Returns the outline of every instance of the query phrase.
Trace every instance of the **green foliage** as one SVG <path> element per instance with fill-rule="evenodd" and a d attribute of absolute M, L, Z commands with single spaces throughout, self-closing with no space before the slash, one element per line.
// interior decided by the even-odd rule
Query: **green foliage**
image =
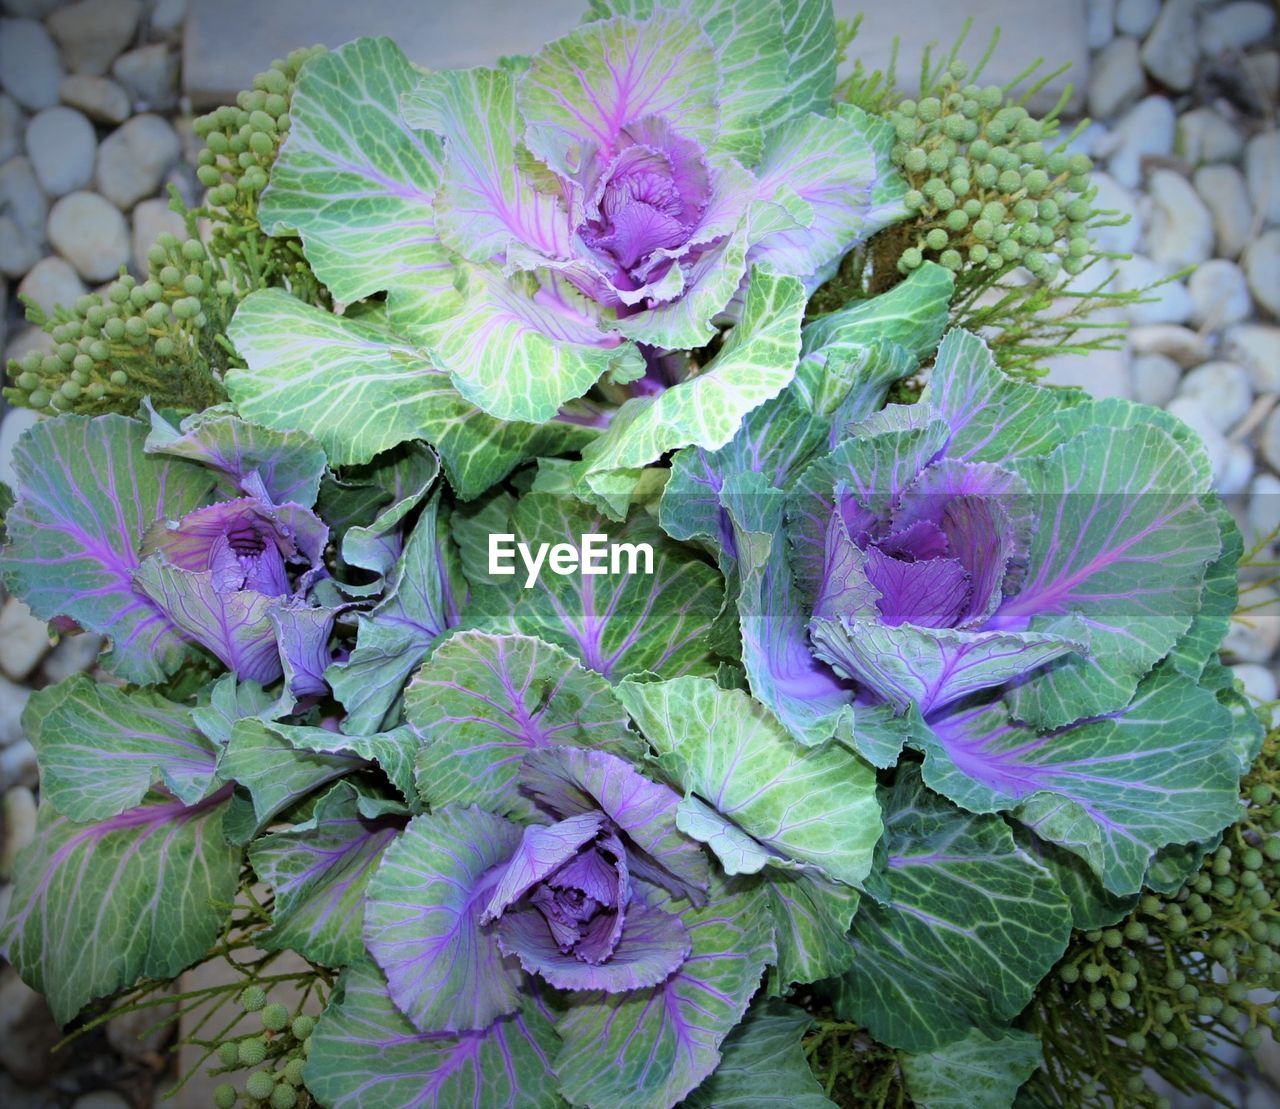
<path fill-rule="evenodd" d="M 198 177 L 209 190 L 203 207 L 188 211 L 174 191 L 170 206 L 186 220 L 186 238 L 163 232 L 148 253 L 148 275 L 142 282 L 124 273 L 100 295 L 88 294 L 48 315 L 29 303 L 26 317 L 51 335 L 55 345 L 52 353 L 33 352 L 8 364 L 9 386 L 3 391 L 9 402 L 49 414 L 64 412 L 135 414 L 144 395 L 158 407 L 192 413 L 226 400 L 220 371 L 237 358 L 225 334 L 236 305 L 252 290 L 280 286 L 309 303 L 328 304 L 328 295 L 306 265 L 297 236 L 269 237 L 262 232 L 257 215 L 259 195 L 289 124 L 289 103 L 298 69 L 321 48 L 297 51 L 256 77 L 253 89 L 239 94 L 236 105 L 221 108 L 196 120 L 195 131 L 206 142 L 198 157 Z M 207 221 L 207 236 L 201 234 L 200 221 Z"/>

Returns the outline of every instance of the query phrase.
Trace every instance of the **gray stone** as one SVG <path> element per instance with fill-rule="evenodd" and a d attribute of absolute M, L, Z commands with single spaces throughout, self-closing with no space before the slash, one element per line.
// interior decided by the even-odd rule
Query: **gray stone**
<path fill-rule="evenodd" d="M 76 299 L 86 292 L 86 288 L 73 267 L 61 257 L 51 256 L 41 260 L 30 269 L 17 288 L 17 294 L 31 298 L 46 314 L 51 314 L 56 306 L 72 306 Z"/>
<path fill-rule="evenodd" d="M 23 736 L 21 717 L 30 695 L 30 690 L 24 686 L 14 683 L 0 675 L 0 748 L 6 748 L 22 740 Z"/>
<path fill-rule="evenodd" d="M 1134 359 L 1131 370 L 1133 399 L 1142 403 L 1158 407 L 1164 407 L 1174 396 L 1181 378 L 1181 369 L 1176 362 L 1162 354 L 1154 353 L 1139 356 Z"/>
<path fill-rule="evenodd" d="M 1253 53 L 1240 60 L 1240 67 L 1248 87 L 1253 89 L 1266 107 L 1280 99 L 1280 51 L 1269 50 Z"/>
<path fill-rule="evenodd" d="M 1108 163 L 1109 170 L 1119 183 L 1130 188 L 1136 188 L 1142 180 L 1143 159 L 1149 157 L 1163 157 L 1172 153 L 1175 133 L 1175 111 L 1169 100 L 1160 96 L 1151 96 L 1142 100 L 1129 111 L 1117 127 L 1113 137 L 1114 147 Z"/>
<path fill-rule="evenodd" d="M 55 198 L 87 186 L 93 177 L 97 143 L 93 126 L 82 113 L 70 107 L 56 106 L 37 113 L 28 124 L 26 135 L 26 147 L 39 183 L 46 194 Z"/>
<path fill-rule="evenodd" d="M 1215 490 L 1224 497 L 1230 497 L 1244 493 L 1255 473 L 1255 460 L 1252 452 L 1243 442 L 1229 441 L 1226 462 L 1222 473 L 1215 482 Z"/>
<path fill-rule="evenodd" d="M 1274 470 L 1280 470 L 1280 407 L 1276 407 L 1268 417 L 1264 423 L 1261 430 L 1258 443 L 1261 454 Z"/>
<path fill-rule="evenodd" d="M 17 16 L 34 19 L 43 19 L 60 5 L 64 0 L 3 0 L 0 6 L 6 13 Z"/>
<path fill-rule="evenodd" d="M 1256 302 L 1274 317 L 1280 318 L 1280 227 L 1266 232 L 1250 245 L 1244 256 L 1244 267 L 1250 289 Z"/>
<path fill-rule="evenodd" d="M 37 244 L 42 243 L 48 212 L 48 202 L 40 186 L 30 159 L 19 155 L 0 166 L 0 210 L 6 214 Z"/>
<path fill-rule="evenodd" d="M 130 251 L 129 232 L 124 218 L 117 208 L 97 194 L 81 191 L 62 198 L 56 202 L 49 216 L 48 235 L 50 242 L 88 282 L 103 282 L 117 275 L 121 266 L 128 265 Z"/>
<path fill-rule="evenodd" d="M 0 19 L 0 84 L 21 105 L 33 112 L 57 104 L 59 85 L 63 76 L 63 70 L 55 44 L 42 24 L 29 19 L 6 19 Z"/>
<path fill-rule="evenodd" d="M 72 1109 L 131 1109 L 130 1103 L 117 1092 L 109 1090 L 92 1091 L 77 1098 L 72 1104 Z"/>
<path fill-rule="evenodd" d="M 8 971 L 0 982 L 0 1064 L 18 1081 L 32 1086 L 45 1085 L 55 1073 L 69 1062 L 70 1052 L 52 1053 L 52 1047 L 63 1037 L 43 997 L 14 974 Z"/>
<path fill-rule="evenodd" d="M 49 683 L 56 683 L 92 668 L 103 646 L 102 637 L 89 633 L 78 633 L 62 636 L 42 664 L 41 673 Z"/>
<path fill-rule="evenodd" d="M 34 350 L 43 354 L 52 353 L 54 344 L 51 336 L 42 329 L 34 326 L 24 326 L 7 343 L 4 352 L 5 361 L 21 359 L 27 353 Z M 25 409 L 11 409 L 0 423 L 0 481 L 4 481 L 12 487 L 13 473 L 11 469 L 7 434 L 3 428 L 15 412 L 26 412 L 33 423 L 36 415 Z"/>
<path fill-rule="evenodd" d="M 1268 224 L 1280 225 L 1280 130 L 1273 130 L 1255 136 L 1248 144 L 1245 151 L 1245 172 L 1254 208 Z"/>
<path fill-rule="evenodd" d="M 1096 55 L 1088 89 L 1088 112 L 1094 118 L 1109 118 L 1138 99 L 1146 86 L 1146 77 L 1139 58 L 1139 44 L 1136 38 L 1122 36 L 1112 40 Z"/>
<path fill-rule="evenodd" d="M 150 199 L 139 202 L 132 213 L 132 248 L 135 271 L 140 275 L 148 272 L 148 251 L 162 232 L 169 232 L 181 238 L 185 238 L 185 226 L 182 217 L 170 209 L 167 200 Z"/>
<path fill-rule="evenodd" d="M 1224 259 L 1212 259 L 1197 268 L 1188 281 L 1188 288 L 1193 306 L 1191 321 L 1193 325 L 1209 330 L 1215 330 L 1246 320 L 1252 314 L 1252 303 L 1244 274 L 1235 263 Z"/>
<path fill-rule="evenodd" d="M 128 119 L 131 109 L 128 95 L 116 82 L 104 77 L 73 74 L 65 77 L 60 87 L 60 97 L 63 103 L 79 109 L 95 121 L 108 124 L 119 124 Z"/>
<path fill-rule="evenodd" d="M 187 0 L 157 0 L 149 16 L 148 25 L 150 33 L 153 38 L 176 42 L 181 36 L 187 13 Z"/>
<path fill-rule="evenodd" d="M 166 171 L 180 156 L 180 143 L 173 129 L 163 118 L 153 114 L 143 114 L 133 118 L 105 138 L 99 148 L 96 179 L 98 190 L 121 209 L 128 210 L 140 200 L 155 193 Z"/>
<path fill-rule="evenodd" d="M 154 1056 L 165 1048 L 173 1034 L 175 1026 L 173 1020 L 177 1012 L 176 1004 L 164 1004 L 123 1014 L 107 1022 L 105 1029 L 106 1038 L 114 1050 L 126 1059 L 143 1060 Z"/>
<path fill-rule="evenodd" d="M 1138 249 L 1143 237 L 1144 223 L 1138 198 L 1105 171 L 1097 171 L 1090 175 L 1090 183 L 1098 190 L 1092 204 L 1097 211 L 1116 213 L 1106 218 L 1124 220 L 1114 226 L 1103 226 L 1090 231 L 1095 244 L 1100 250 L 1124 254 L 1131 253 Z"/>
<path fill-rule="evenodd" d="M 1086 39 L 1089 49 L 1095 51 L 1107 45 L 1113 39 L 1116 0 L 1085 0 L 1086 22 Z"/>
<path fill-rule="evenodd" d="M 8 94 L 0 93 L 0 164 L 23 151 L 23 135 L 25 128 L 23 111 L 16 101 Z"/>
<path fill-rule="evenodd" d="M 1189 328 L 1166 324 L 1136 326 L 1128 334 L 1130 349 L 1137 355 L 1156 353 L 1166 355 L 1184 369 L 1192 368 L 1209 360 L 1212 356 L 1212 348 L 1205 338 Z"/>
<path fill-rule="evenodd" d="M 1264 537 L 1280 533 L 1280 478 L 1266 472 L 1256 476 L 1251 486 L 1248 510 L 1248 524 L 1255 542 Z"/>
<path fill-rule="evenodd" d="M 35 838 L 37 805 L 33 792 L 24 786 L 18 786 L 4 793 L 2 805 L 3 838 L 0 842 L 0 877 L 11 876 L 16 855 Z"/>
<path fill-rule="evenodd" d="M 1246 695 L 1256 702 L 1265 703 L 1275 700 L 1277 691 L 1276 677 L 1268 668 L 1255 663 L 1241 663 L 1231 667 L 1234 677 L 1241 682 Z"/>
<path fill-rule="evenodd" d="M 1159 15 L 1160 7 L 1160 0 L 1119 0 L 1116 9 L 1115 21 L 1117 30 L 1123 34 L 1144 37 L 1151 29 Z"/>
<path fill-rule="evenodd" d="M 158 43 L 136 48 L 118 57 L 111 68 L 112 75 L 129 92 L 136 107 L 145 110 L 166 110 L 176 106 L 178 93 L 178 57 L 165 43 Z"/>
<path fill-rule="evenodd" d="M 0 273 L 9 278 L 20 278 L 40 258 L 40 246 L 9 215 L 0 215 Z"/>
<path fill-rule="evenodd" d="M 1254 235 L 1252 206 L 1244 176 L 1236 166 L 1219 164 L 1204 166 L 1195 171 L 1193 186 L 1212 215 L 1215 235 L 1215 252 L 1218 257 L 1232 259 L 1238 258 Z"/>
<path fill-rule="evenodd" d="M 1253 389 L 1259 393 L 1280 393 L 1280 327 L 1254 323 L 1242 323 L 1228 329 L 1223 339 L 1222 348 L 1226 357 L 1244 366 L 1249 373 Z"/>
<path fill-rule="evenodd" d="M 105 74 L 113 61 L 133 40 L 142 10 L 141 0 L 80 0 L 54 12 L 47 21 L 48 28 L 60 46 L 65 63 L 74 72 L 96 76 Z"/>
<path fill-rule="evenodd" d="M 1129 258 L 1117 261 L 1116 266 L 1117 273 L 1116 288 L 1124 292 L 1143 291 L 1143 302 L 1125 306 L 1128 317 L 1134 324 L 1182 323 L 1190 318 L 1192 308 L 1190 296 L 1184 283 L 1170 279 L 1170 270 L 1145 256 L 1136 254 Z"/>
<path fill-rule="evenodd" d="M 1204 411 L 1204 418 L 1221 432 L 1227 432 L 1239 422 L 1249 410 L 1252 400 L 1252 393 L 1249 375 L 1243 367 L 1224 361 L 1211 361 L 1187 373 L 1177 391 L 1177 397 L 1201 405 Z"/>
<path fill-rule="evenodd" d="M 1147 191 L 1152 203 L 1151 219 L 1147 237 L 1147 251 L 1156 263 L 1176 269 L 1199 264 L 1212 256 L 1214 237 L 1212 216 L 1189 181 L 1173 170 L 1161 169 L 1150 174 Z"/>
<path fill-rule="evenodd" d="M 13 681 L 23 681 L 34 671 L 50 647 L 46 623 L 35 616 L 23 601 L 11 595 L 0 608 L 0 670 Z"/>
<path fill-rule="evenodd" d="M 1230 460 L 1230 444 L 1223 434 L 1210 417 L 1203 402 L 1199 399 L 1178 396 L 1167 405 L 1167 411 L 1184 422 L 1198 435 L 1210 462 L 1215 485 L 1227 471 Z"/>
<path fill-rule="evenodd" d="M 26 408 L 10 408 L 0 420 L 0 481 L 7 485 L 12 489 L 16 487 L 16 477 L 12 464 L 12 455 L 18 441 L 25 432 L 38 421 L 38 414 Z M 16 349 L 17 338 L 6 350 L 6 358 L 20 357 L 23 352 Z M 46 334 L 35 328 L 39 334 Z"/>
<path fill-rule="evenodd" d="M 1061 355 L 1046 359 L 1043 367 L 1048 371 L 1044 379 L 1046 383 L 1058 386 L 1071 386 L 1083 388 L 1094 397 L 1118 397 L 1129 399 L 1132 395 L 1128 354 L 1122 350 L 1097 350 L 1085 355 Z"/>
<path fill-rule="evenodd" d="M 34 748 L 28 739 L 21 738 L 0 750 L 0 794 L 17 785 L 23 785 L 34 789 L 38 782 L 38 766 Z M 4 1062 L 1 1055 L 0 1062 Z"/>
<path fill-rule="evenodd" d="M 1196 0 L 1165 0 L 1156 21 L 1142 47 L 1141 56 L 1144 67 L 1160 83 L 1175 91 L 1186 91 L 1193 84 L 1199 51 L 1196 22 Z"/>
<path fill-rule="evenodd" d="M 1263 40 L 1270 34 L 1275 24 L 1275 10 L 1271 5 L 1253 0 L 1240 0 L 1204 14 L 1201 21 L 1200 40 L 1203 51 L 1209 55 L 1230 51 L 1238 51 Z"/>
<path fill-rule="evenodd" d="M 1196 107 L 1178 117 L 1174 149 L 1187 162 L 1193 166 L 1205 163 L 1228 162 L 1237 160 L 1244 149 L 1244 137 L 1236 126 L 1212 107 Z"/>
<path fill-rule="evenodd" d="M 1241 662 L 1265 663 L 1271 659 L 1280 643 L 1280 595 L 1268 587 L 1261 586 L 1250 590 L 1249 602 L 1253 610 L 1239 620 L 1233 620 L 1224 643 L 1225 651 Z"/>

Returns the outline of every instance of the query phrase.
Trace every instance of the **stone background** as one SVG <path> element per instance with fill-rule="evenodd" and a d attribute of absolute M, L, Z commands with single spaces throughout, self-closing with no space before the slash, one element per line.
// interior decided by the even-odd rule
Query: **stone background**
<path fill-rule="evenodd" d="M 1049 380 L 1168 407 L 1200 432 L 1213 460 L 1217 483 L 1250 536 L 1280 526 L 1280 135 L 1276 129 L 1280 60 L 1275 4 L 1248 0 L 834 0 L 840 17 L 866 9 L 862 34 L 851 52 L 871 66 L 887 62 L 895 34 L 901 36 L 902 75 L 912 75 L 927 40 L 949 45 L 967 14 L 975 17 L 969 56 L 976 57 L 994 26 L 1003 38 L 988 76 L 1005 81 L 1035 58 L 1072 65 L 1073 112 L 1095 119 L 1074 144 L 1098 162 L 1099 203 L 1131 218 L 1102 234 L 1105 248 L 1131 257 L 1109 263 L 1117 289 L 1137 289 L 1194 265 L 1193 275 L 1163 284 L 1149 301 L 1114 316 L 1127 335 L 1122 349 L 1052 363 Z M 191 114 L 227 100 L 275 57 L 317 41 L 333 47 L 361 34 L 391 34 L 414 60 L 433 67 L 475 65 L 505 53 L 524 53 L 576 24 L 583 4 L 574 0 L 0 0 L 0 347 L 10 359 L 49 341 L 22 321 L 18 293 L 48 308 L 100 287 L 125 266 L 140 276 L 147 247 L 163 229 L 181 230 L 162 196 L 171 184 L 190 202 L 197 200 Z M 167 1041 L 136 1019 L 114 1023 L 52 1059 L 47 1050 L 59 1037 L 41 1000 L 0 963 L 0 1107 L 144 1108 L 165 1086 Z M 13 855 L 33 835 L 37 784 L 34 754 L 18 719 L 30 690 L 91 666 L 98 641 L 82 635 L 51 644 L 48 631 L 18 600 L 0 596 L 0 913 L 7 902 Z M 1232 632 L 1229 646 L 1237 674 L 1258 699 L 1275 699 L 1280 605 L 1264 606 Z M 1279 1106 L 1280 1050 L 1268 1041 L 1258 1069 L 1233 1056 L 1242 1077 L 1224 1077 L 1223 1097 L 1249 1109 Z M 11 445 L 33 416 L 0 406 L 0 480 L 11 481 Z M 208 1105 L 208 1083 L 196 1083 L 170 1105 Z M 1250 601 L 1280 601 L 1274 590 L 1262 586 Z M 1055 99 L 1064 76 L 1041 99 Z"/>

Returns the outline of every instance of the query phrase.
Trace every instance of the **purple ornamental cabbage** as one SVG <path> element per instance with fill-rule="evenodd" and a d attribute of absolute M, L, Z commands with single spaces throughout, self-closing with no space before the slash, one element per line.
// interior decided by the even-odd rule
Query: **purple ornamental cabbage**
<path fill-rule="evenodd" d="M 404 836 L 389 849 L 370 887 L 365 932 L 366 946 L 385 972 L 395 1003 L 421 1032 L 483 1029 L 519 1007 L 526 972 L 559 989 L 621 992 L 658 985 L 680 967 L 691 951 L 689 934 L 679 914 L 682 906 L 705 900 L 708 876 L 705 854 L 674 825 L 680 795 L 643 777 L 625 760 L 603 751 L 553 746 L 530 752 L 523 761 L 518 782 L 546 822 L 525 827 L 476 808 L 449 805 L 412 821 Z"/>

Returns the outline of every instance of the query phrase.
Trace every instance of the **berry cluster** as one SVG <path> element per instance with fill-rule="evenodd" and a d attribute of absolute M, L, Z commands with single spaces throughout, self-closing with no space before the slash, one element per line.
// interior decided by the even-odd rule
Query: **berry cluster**
<path fill-rule="evenodd" d="M 965 83 L 970 71 L 964 62 L 953 61 L 933 89 L 919 100 L 903 99 L 885 113 L 898 135 L 892 158 L 910 186 L 904 201 L 912 213 L 907 223 L 915 239 L 902 250 L 896 267 L 905 274 L 931 259 L 956 272 L 978 266 L 998 273 L 1020 265 L 1046 284 L 1063 272 L 1076 275 L 1083 269 L 1092 248 L 1085 229 L 1094 217 L 1088 174 L 1093 165 L 1085 155 L 1066 153 L 1065 144 L 1051 146 L 1057 134 L 1056 118 L 1034 119 L 1021 104 L 1007 102 L 1002 86 Z"/>
<path fill-rule="evenodd" d="M 315 1022 L 306 1014 L 291 1015 L 286 1006 L 277 1002 L 268 1002 L 266 994 L 260 987 L 250 986 L 240 994 L 240 1005 L 246 1012 L 259 1014 L 264 1033 L 222 1043 L 217 1052 L 221 1065 L 217 1074 L 255 1068 L 245 1079 L 242 1092 L 229 1082 L 220 1083 L 212 1092 L 216 1109 L 230 1109 L 242 1100 L 245 1104 L 263 1109 L 292 1109 L 309 1106 L 312 1102 L 303 1085 L 303 1071 Z"/>

